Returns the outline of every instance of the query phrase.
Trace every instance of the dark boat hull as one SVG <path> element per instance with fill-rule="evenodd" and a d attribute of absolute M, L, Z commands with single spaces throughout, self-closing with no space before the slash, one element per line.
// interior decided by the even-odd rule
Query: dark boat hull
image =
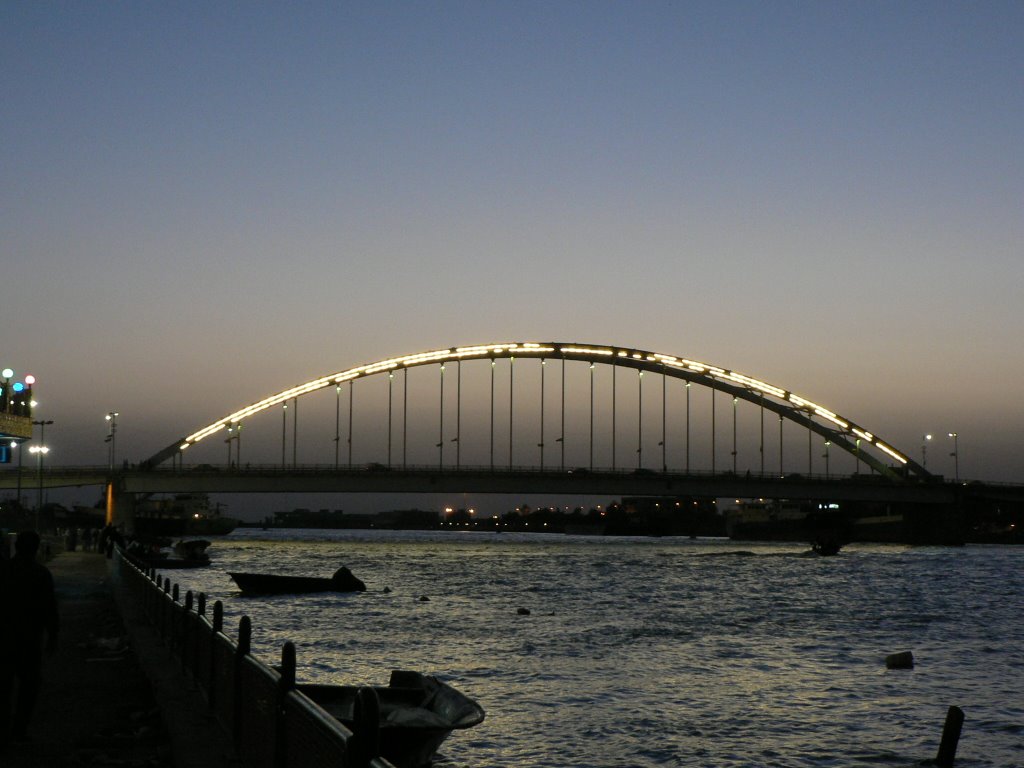
<path fill-rule="evenodd" d="M 365 591 L 365 585 L 357 579 L 350 581 L 342 581 L 329 578 L 229 572 L 229 574 L 244 594 L 260 594 L 264 595 L 330 592 L 346 592 Z"/>
<path fill-rule="evenodd" d="M 484 710 L 473 700 L 434 677 L 414 672 L 394 671 L 388 686 L 373 686 L 380 704 L 380 754 L 397 768 L 422 768 L 430 765 L 437 751 L 453 730 L 470 728 L 482 722 L 485 716 Z M 301 691 L 331 715 L 351 729 L 354 725 L 355 699 L 359 686 L 299 685 Z"/>

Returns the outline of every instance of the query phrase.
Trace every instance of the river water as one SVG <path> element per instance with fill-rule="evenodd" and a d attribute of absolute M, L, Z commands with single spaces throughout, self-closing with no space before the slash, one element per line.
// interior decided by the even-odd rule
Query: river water
<path fill-rule="evenodd" d="M 635 539 L 534 534 L 362 531 L 267 531 L 240 529 L 210 546 L 212 568 L 167 573 L 181 586 L 223 601 L 230 634 L 243 614 L 253 620 L 253 652 L 266 663 L 277 663 L 284 640 L 296 643 L 300 681 L 384 684 L 392 667 L 430 672 L 477 699 L 488 713 L 483 725 L 451 736 L 437 765 L 449 768 L 587 766 L 912 766 L 935 756 L 947 707 L 956 703 L 967 715 L 956 766 L 1024 766 L 1024 549 L 974 546 L 955 548 L 853 545 L 832 558 L 806 557 L 802 546 L 679 539 Z M 242 598 L 226 572 L 245 571 L 327 576 L 344 564 L 368 584 L 366 593 Z M 917 665 L 911 670 L 886 670 L 884 656 L 912 650 Z"/>

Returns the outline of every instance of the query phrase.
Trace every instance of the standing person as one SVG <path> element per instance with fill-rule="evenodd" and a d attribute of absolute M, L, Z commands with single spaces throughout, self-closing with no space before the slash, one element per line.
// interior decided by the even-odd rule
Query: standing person
<path fill-rule="evenodd" d="M 58 627 L 58 615 L 53 580 L 49 569 L 35 560 L 40 546 L 40 536 L 34 531 L 22 531 L 16 538 L 14 556 L 0 566 L 0 609 L 4 617 L 0 627 L 0 748 L 9 740 L 25 742 L 40 683 L 40 672 L 44 647 L 49 654 L 56 650 Z"/>

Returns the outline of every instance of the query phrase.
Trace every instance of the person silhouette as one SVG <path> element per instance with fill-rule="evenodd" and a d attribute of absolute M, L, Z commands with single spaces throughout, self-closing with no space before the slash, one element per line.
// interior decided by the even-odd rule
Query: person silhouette
<path fill-rule="evenodd" d="M 40 684 L 42 657 L 44 649 L 50 654 L 56 649 L 59 623 L 53 579 L 49 569 L 35 560 L 40 546 L 40 536 L 34 531 L 21 531 L 16 538 L 14 556 L 0 565 L 0 610 L 4 614 L 0 626 L 0 748 L 8 741 L 25 741 Z"/>

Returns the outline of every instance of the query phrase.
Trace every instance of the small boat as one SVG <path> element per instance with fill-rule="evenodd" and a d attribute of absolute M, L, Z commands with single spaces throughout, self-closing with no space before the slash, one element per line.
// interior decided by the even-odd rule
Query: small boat
<path fill-rule="evenodd" d="M 209 563 L 210 558 L 206 551 L 211 543 L 209 540 L 201 539 L 192 539 L 190 540 L 179 540 L 173 546 L 173 550 L 176 556 L 183 560 L 200 561 L 205 561 L 204 565 Z"/>
<path fill-rule="evenodd" d="M 211 542 L 203 540 L 179 542 L 173 546 L 174 554 L 170 554 L 161 545 L 166 542 L 155 540 L 136 540 L 129 544 L 124 551 L 125 556 L 139 568 L 175 569 L 204 567 L 210 565 L 210 557 L 205 551 Z"/>
<path fill-rule="evenodd" d="M 229 574 L 244 594 L 291 594 L 325 592 L 331 591 L 340 592 L 366 591 L 366 586 L 362 581 L 353 575 L 349 569 L 343 566 L 336 571 L 331 578 L 231 572 Z"/>
<path fill-rule="evenodd" d="M 373 686 L 380 704 L 380 725 L 379 740 L 381 756 L 398 768 L 419 768 L 430 765 L 438 749 L 452 731 L 474 727 L 484 720 L 485 712 L 479 704 L 462 693 L 432 676 L 411 671 L 393 670 L 388 686 Z M 354 724 L 354 704 L 359 686 L 299 684 L 298 689 L 336 719 L 351 729 Z"/>

